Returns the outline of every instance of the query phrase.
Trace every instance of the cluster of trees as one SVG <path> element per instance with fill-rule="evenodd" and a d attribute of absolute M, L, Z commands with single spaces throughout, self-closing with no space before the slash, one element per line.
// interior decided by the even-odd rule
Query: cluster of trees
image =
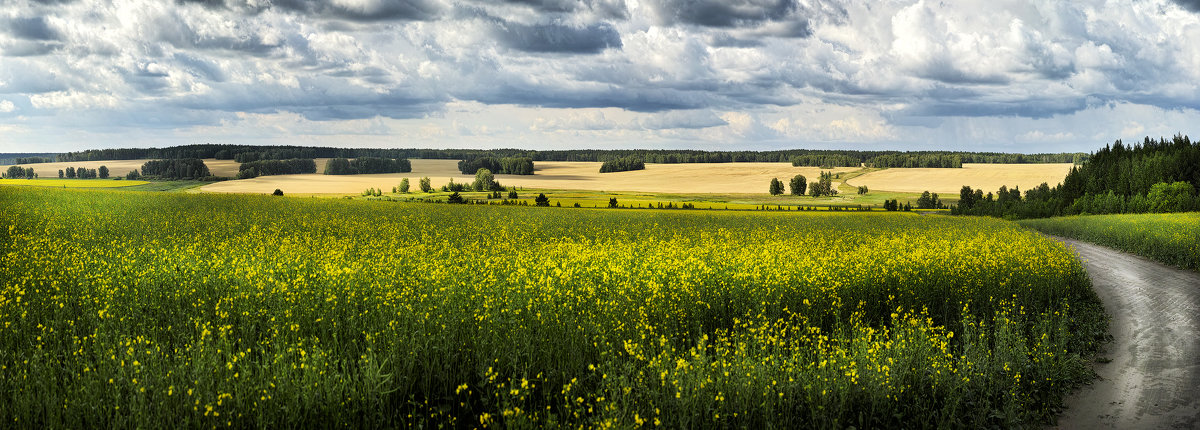
<path fill-rule="evenodd" d="M 1053 188 L 1044 183 L 1022 194 L 1016 187 L 1009 189 L 1002 186 L 998 192 L 983 194 L 982 190 L 973 190 L 967 185 L 960 192 L 959 204 L 951 207 L 953 214 L 994 216 L 1017 219 L 1049 217 L 1063 215 L 1180 212 L 1200 210 L 1200 198 L 1197 194 L 1197 188 L 1187 181 L 1154 183 L 1145 195 L 1121 195 L 1111 191 L 1098 194 L 1086 193 L 1063 206 L 1061 185 Z"/>
<path fill-rule="evenodd" d="M 453 179 L 454 178 L 450 178 L 448 183 L 441 187 L 441 192 L 452 192 L 456 193 L 466 191 L 468 190 L 468 185 L 461 183 L 455 183 Z"/>
<path fill-rule="evenodd" d="M 645 170 L 645 163 L 641 158 L 629 156 L 631 157 L 620 157 L 607 160 L 603 162 L 600 168 L 600 173 L 619 172 L 626 171 L 641 170 Z"/>
<path fill-rule="evenodd" d="M 900 154 L 889 154 L 876 156 L 864 162 L 868 167 L 891 168 L 961 168 L 963 163 L 961 155 L 945 153 L 904 153 Z"/>
<path fill-rule="evenodd" d="M 803 175 L 796 175 L 790 180 L 789 185 L 791 195 L 802 196 L 806 194 L 807 188 L 807 178 Z"/>
<path fill-rule="evenodd" d="M 206 164 L 200 158 L 180 158 L 177 159 L 150 160 L 142 165 L 140 176 L 164 179 L 195 179 L 208 177 L 212 176 Z"/>
<path fill-rule="evenodd" d="M 478 172 L 479 169 L 485 169 L 498 174 L 525 175 L 532 175 L 534 171 L 533 159 L 526 157 L 476 157 L 478 158 L 464 159 L 458 163 L 458 167 L 461 172 L 465 174 L 472 174 Z"/>
<path fill-rule="evenodd" d="M 857 194 L 862 195 L 868 194 L 869 190 L 867 186 L 858 186 L 857 189 Z"/>
<path fill-rule="evenodd" d="M 939 197 L 937 193 L 931 193 L 928 191 L 924 191 L 921 196 L 917 200 L 917 209 L 945 209 L 946 207 Z"/>
<path fill-rule="evenodd" d="M 855 167 L 860 165 L 863 160 L 859 157 L 843 154 L 807 154 L 794 156 L 790 159 L 792 166 L 817 166 L 822 168 L 843 167 Z"/>
<path fill-rule="evenodd" d="M 476 171 L 474 180 L 471 186 L 475 191 L 502 191 L 506 189 L 496 181 L 492 172 L 485 168 L 481 168 Z"/>
<path fill-rule="evenodd" d="M 960 157 L 962 163 L 1036 163 L 1081 162 L 1087 155 L 1078 153 L 1042 154 L 978 153 L 938 151 L 911 152 L 887 151 L 814 150 L 802 149 L 770 151 L 636 150 L 560 150 L 542 151 L 515 149 L 396 149 L 309 147 L 291 146 L 269 147 L 241 145 L 197 144 L 165 148 L 98 149 L 58 154 L 58 161 L 79 161 L 154 158 L 204 158 L 231 159 L 242 162 L 270 159 L 315 158 L 353 158 L 368 157 L 402 159 L 414 158 L 472 160 L 480 158 L 528 158 L 532 161 L 604 161 L 616 158 L 635 157 L 646 163 L 673 164 L 682 163 L 791 162 L 809 166 L 857 166 L 884 155 L 904 155 L 901 159 L 877 160 L 877 164 L 922 164 L 921 157 L 943 155 Z M 528 173 L 512 173 L 499 166 L 472 165 L 461 170 L 469 174 L 483 167 L 498 173 L 511 174 L 532 174 Z"/>
<path fill-rule="evenodd" d="M 371 196 L 378 197 L 382 195 L 382 189 L 379 189 L 372 187 L 365 190 L 360 194 L 363 196 Z"/>
<path fill-rule="evenodd" d="M 832 186 L 833 172 L 822 171 L 820 174 L 818 181 L 808 185 L 808 194 L 813 197 L 830 196 L 834 196 L 838 194 L 838 191 Z"/>
<path fill-rule="evenodd" d="M 888 211 L 911 211 L 912 207 L 910 203 L 900 204 L 897 199 L 892 199 L 884 201 L 884 209 Z"/>
<path fill-rule="evenodd" d="M 0 165 L 25 164 L 34 164 L 39 163 L 52 162 L 55 160 L 56 154 L 50 153 L 6 153 L 0 152 Z"/>
<path fill-rule="evenodd" d="M 773 178 L 770 182 L 769 188 L 769 192 L 772 196 L 777 195 L 783 194 L 784 190 L 784 186 L 782 182 L 777 178 Z"/>
<path fill-rule="evenodd" d="M 60 169 L 58 172 L 58 178 L 77 179 L 96 179 L 94 178 L 107 179 L 109 176 L 109 169 L 105 166 L 101 165 L 98 169 L 91 169 L 80 167 L 79 168 L 69 167 L 65 169 Z"/>
<path fill-rule="evenodd" d="M 393 187 L 392 193 L 408 193 L 410 188 L 410 183 L 408 178 L 403 178 L 398 186 Z"/>
<path fill-rule="evenodd" d="M 324 172 L 325 175 L 346 175 L 363 174 L 386 173 L 406 173 L 411 171 L 411 165 L 410 161 L 406 159 L 367 157 L 360 157 L 355 159 L 339 158 L 333 158 L 327 161 Z"/>
<path fill-rule="evenodd" d="M 33 168 L 24 168 L 17 166 L 10 166 L 7 170 L 0 175 L 1 176 L 6 179 L 35 179 L 37 176 Z"/>
<path fill-rule="evenodd" d="M 1052 187 L 1045 183 L 1022 194 L 1018 189 L 1001 188 L 997 193 L 984 195 L 982 190 L 973 190 L 965 185 L 960 192 L 960 203 L 951 209 L 955 214 L 982 215 L 1012 218 L 1030 218 L 1089 213 L 1133 213 L 1194 210 L 1200 209 L 1195 190 L 1200 188 L 1200 142 L 1192 142 L 1189 137 L 1177 135 L 1170 140 L 1145 138 L 1140 144 L 1128 145 L 1119 140 L 1090 155 L 1083 164 L 1073 168 L 1059 185 Z"/>
<path fill-rule="evenodd" d="M 246 179 L 261 176 L 291 174 L 301 174 L 316 173 L 316 167 L 315 160 L 311 159 L 288 159 L 284 160 L 260 160 L 247 162 L 243 162 L 239 167 L 238 179 Z"/>
<path fill-rule="evenodd" d="M 817 182 L 808 185 L 806 176 L 800 175 L 796 175 L 789 181 L 788 186 L 791 195 L 802 196 L 807 192 L 813 197 L 830 196 L 836 195 L 839 192 L 832 186 L 833 172 L 822 171 Z M 784 183 L 777 178 L 772 178 L 769 187 L 769 193 L 772 195 L 780 195 L 784 193 Z"/>

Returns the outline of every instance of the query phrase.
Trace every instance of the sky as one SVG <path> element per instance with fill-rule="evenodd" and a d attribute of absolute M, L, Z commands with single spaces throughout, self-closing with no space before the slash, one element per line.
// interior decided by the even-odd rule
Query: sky
<path fill-rule="evenodd" d="M 169 146 L 196 143 L 428 148 L 687 148 L 711 150 L 830 149 L 962 150 L 1030 153 L 1092 151 L 1114 141 L 1200 132 L 1191 128 L 1200 123 L 1200 0 L 1025 1 L 615 0 L 0 0 L 0 152 L 60 152 L 92 148 Z"/>

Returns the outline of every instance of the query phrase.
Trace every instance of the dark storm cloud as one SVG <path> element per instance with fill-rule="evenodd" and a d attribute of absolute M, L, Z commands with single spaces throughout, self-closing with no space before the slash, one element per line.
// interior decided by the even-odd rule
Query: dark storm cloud
<path fill-rule="evenodd" d="M 21 39 L 45 41 L 57 40 L 61 39 L 59 33 L 48 25 L 44 17 L 34 17 L 30 18 L 17 18 L 9 20 L 8 25 L 11 34 Z"/>
<path fill-rule="evenodd" d="M 326 0 L 275 0 L 266 6 L 248 3 L 244 0 L 175 0 L 180 4 L 195 4 L 212 9 L 224 9 L 245 11 L 251 13 L 257 13 L 269 8 L 291 11 L 306 15 L 366 22 L 395 20 L 404 21 L 433 20 L 441 16 L 444 8 L 434 0 L 383 0 L 375 4 L 356 7 L 333 3 Z"/>
<path fill-rule="evenodd" d="M 1196 12 L 1200 12 L 1200 0 L 1171 0 L 1183 7 L 1189 10 Z"/>
<path fill-rule="evenodd" d="M 528 6 L 542 12 L 561 13 L 576 12 L 586 10 L 590 10 L 605 18 L 616 19 L 624 19 L 628 17 L 628 10 L 624 0 L 501 0 L 505 3 Z"/>
<path fill-rule="evenodd" d="M 658 13 L 660 19 L 668 23 L 681 23 L 712 27 L 737 27 L 754 25 L 767 21 L 781 20 L 796 11 L 798 5 L 792 0 L 660 0 L 651 4 Z"/>
<path fill-rule="evenodd" d="M 1039 119 L 1048 118 L 1061 114 L 1067 114 L 1079 111 L 1088 107 L 1087 101 L 1082 98 L 1064 98 L 1062 99 L 1033 99 L 1017 100 L 1009 102 L 988 102 L 966 99 L 930 100 L 896 112 L 896 116 L 927 117 L 1018 117 Z"/>
<path fill-rule="evenodd" d="M 593 54 L 609 48 L 618 48 L 622 46 L 620 35 L 612 25 L 605 23 L 599 23 L 579 28 L 557 24 L 543 24 L 527 25 L 516 23 L 503 23 L 495 26 L 494 35 L 501 44 L 510 48 L 528 52 Z"/>
<path fill-rule="evenodd" d="M 514 81 L 469 90 L 454 95 L 459 98 L 473 100 L 488 104 L 511 104 L 555 108 L 619 108 L 636 112 L 658 112 L 685 109 L 693 109 L 705 107 L 711 104 L 711 95 L 701 93 L 659 88 L 607 88 L 603 89 L 559 88 L 522 81 Z"/>
<path fill-rule="evenodd" d="M 212 85 L 219 90 L 205 94 L 181 97 L 172 102 L 175 106 L 197 110 L 262 113 L 295 112 L 310 120 L 340 120 L 372 118 L 377 116 L 400 119 L 407 118 L 419 118 L 439 109 L 441 104 L 448 100 L 445 96 L 427 94 L 418 89 L 399 87 L 383 92 L 378 92 L 363 88 L 347 86 L 341 78 L 329 76 L 301 79 L 297 87 L 288 87 L 272 84 L 249 86 L 227 83 L 219 83 Z"/>

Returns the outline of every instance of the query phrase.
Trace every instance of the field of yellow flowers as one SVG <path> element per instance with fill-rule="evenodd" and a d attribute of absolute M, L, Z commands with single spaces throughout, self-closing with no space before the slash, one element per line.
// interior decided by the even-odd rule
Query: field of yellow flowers
<path fill-rule="evenodd" d="M 166 194 L 0 187 L 0 324 L 0 427 L 437 427 L 763 427 L 856 428 L 1013 426 L 1050 420 L 1065 389 L 1091 376 L 1083 358 L 1105 330 L 1101 309 L 1082 268 L 1064 246 L 1003 220 L 885 213 L 650 211 L 397 203 L 228 195 Z"/>
<path fill-rule="evenodd" d="M 1019 224 L 1051 234 L 1070 237 L 1116 248 L 1140 255 L 1182 268 L 1200 270 L 1200 212 L 1185 213 L 1129 214 L 1075 216 L 1022 220 Z"/>

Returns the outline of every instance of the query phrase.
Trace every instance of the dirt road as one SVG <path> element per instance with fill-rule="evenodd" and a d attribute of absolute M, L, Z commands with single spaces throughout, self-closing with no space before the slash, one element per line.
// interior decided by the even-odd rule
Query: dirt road
<path fill-rule="evenodd" d="M 1085 242 L 1062 238 L 1055 238 L 1072 246 L 1083 262 L 1111 319 L 1110 331 L 1114 339 L 1101 355 L 1112 361 L 1094 365 L 1101 378 L 1068 398 L 1065 411 L 1059 421 L 1059 428 L 1126 428 L 1131 429 L 1200 428 L 1200 273 L 1181 270 L 1142 258 Z"/>

